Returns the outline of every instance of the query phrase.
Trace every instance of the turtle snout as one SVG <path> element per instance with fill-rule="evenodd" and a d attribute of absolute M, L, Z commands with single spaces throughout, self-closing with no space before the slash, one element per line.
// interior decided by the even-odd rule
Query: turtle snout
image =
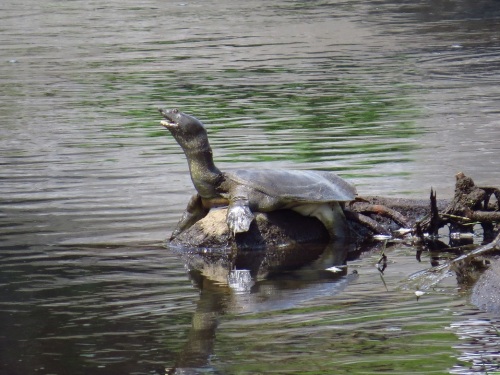
<path fill-rule="evenodd" d="M 168 110 L 160 108 L 158 110 L 165 119 L 165 120 L 161 121 L 161 125 L 170 130 L 177 127 L 177 123 L 176 118 L 178 115 L 179 111 L 176 109 Z"/>

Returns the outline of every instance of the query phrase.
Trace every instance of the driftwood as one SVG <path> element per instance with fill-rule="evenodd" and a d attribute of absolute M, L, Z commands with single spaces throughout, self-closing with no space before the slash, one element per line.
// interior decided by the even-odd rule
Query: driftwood
<path fill-rule="evenodd" d="M 466 176 L 461 172 L 456 175 L 455 195 L 453 199 L 444 210 L 439 210 L 436 205 L 436 199 L 435 194 L 431 191 L 431 215 L 418 223 L 422 231 L 435 235 L 442 226 L 450 225 L 452 231 L 461 232 L 471 232 L 474 224 L 480 223 L 488 236 L 494 229 L 494 223 L 500 222 L 500 189 L 492 187 L 480 187 L 476 186 L 471 178 Z M 493 195 L 496 199 L 496 202 L 490 202 Z"/>
<path fill-rule="evenodd" d="M 349 209 L 361 216 L 366 216 L 370 219 L 376 221 L 379 225 L 372 225 L 371 221 L 360 217 L 359 222 L 370 229 L 374 234 L 387 234 L 388 230 L 393 232 L 397 229 L 406 228 L 411 229 L 410 232 L 423 238 L 425 234 L 436 236 L 441 227 L 450 226 L 450 233 L 469 233 L 473 231 L 474 225 L 479 224 L 483 227 L 485 237 L 492 238 L 498 230 L 497 226 L 500 222 L 500 189 L 493 187 L 479 187 L 475 185 L 472 179 L 460 172 L 456 176 L 455 194 L 451 201 L 437 200 L 436 194 L 431 188 L 430 201 L 426 204 L 421 201 L 416 201 L 375 197 L 361 198 L 352 203 Z M 348 214 L 349 219 L 358 220 L 355 215 Z"/>

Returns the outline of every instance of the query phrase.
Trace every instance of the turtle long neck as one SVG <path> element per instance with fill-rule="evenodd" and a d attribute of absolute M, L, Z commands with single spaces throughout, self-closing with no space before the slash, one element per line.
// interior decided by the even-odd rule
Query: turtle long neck
<path fill-rule="evenodd" d="M 210 146 L 195 150 L 185 151 L 188 161 L 192 181 L 196 189 L 201 196 L 205 198 L 212 198 L 218 196 L 216 189 L 221 180 L 222 174 L 220 170 L 215 165 L 213 161 L 213 155 Z"/>

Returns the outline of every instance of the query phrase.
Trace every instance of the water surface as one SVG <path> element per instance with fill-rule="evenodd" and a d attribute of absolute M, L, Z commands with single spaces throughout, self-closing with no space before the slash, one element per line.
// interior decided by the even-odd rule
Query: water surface
<path fill-rule="evenodd" d="M 273 373 L 462 373 L 499 371 L 498 356 L 486 349 L 497 338 L 498 322 L 474 309 L 452 277 L 417 302 L 412 291 L 399 290 L 404 277 L 429 265 L 429 253 L 418 264 L 412 247 L 396 246 L 390 249 L 391 262 L 383 279 L 374 266 L 380 255 L 380 247 L 351 261 L 350 270 L 357 269 L 359 277 L 305 280 L 298 271 L 279 280 L 261 280 L 255 293 L 242 295 L 209 279 L 197 281 L 188 277 L 183 260 L 162 246 L 193 191 L 181 150 L 159 125 L 158 106 L 177 107 L 205 121 L 220 169 L 253 167 L 334 170 L 357 185 L 359 193 L 425 198 L 432 185 L 442 198 L 452 195 L 455 172 L 462 171 L 480 183 L 499 186 L 499 24 L 500 8 L 497 1 L 434 2 L 376 1 L 169 1 L 3 1 L 0 6 L 0 180 L 0 315 L 0 372 L 7 374 L 125 374 L 157 374 L 180 362 L 189 342 L 197 342 L 196 319 L 205 312 L 218 319 L 213 337 L 202 344 L 206 355 L 198 365 L 208 373 L 239 374 Z"/>

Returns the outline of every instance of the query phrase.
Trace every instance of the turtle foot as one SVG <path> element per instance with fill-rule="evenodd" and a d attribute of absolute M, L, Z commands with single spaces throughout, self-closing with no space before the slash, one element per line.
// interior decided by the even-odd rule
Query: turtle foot
<path fill-rule="evenodd" d="M 246 206 L 237 205 L 232 207 L 228 210 L 226 219 L 228 226 L 230 230 L 234 235 L 248 231 L 253 220 L 254 220 L 254 216 L 250 209 Z"/>

